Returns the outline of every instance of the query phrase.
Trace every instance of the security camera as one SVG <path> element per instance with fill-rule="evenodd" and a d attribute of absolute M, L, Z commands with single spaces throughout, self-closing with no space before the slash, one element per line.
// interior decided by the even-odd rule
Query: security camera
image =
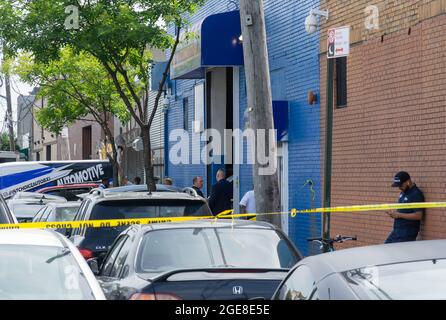
<path fill-rule="evenodd" d="M 309 16 L 306 17 L 305 22 L 305 29 L 308 34 L 312 34 L 316 32 L 318 26 L 317 17 L 311 12 Z"/>
<path fill-rule="evenodd" d="M 328 11 L 324 11 L 315 9 L 311 9 L 310 12 L 309 16 L 306 17 L 305 22 L 305 27 L 306 31 L 308 34 L 312 34 L 316 32 L 318 27 L 318 23 L 317 16 L 322 16 L 326 18 L 328 20 L 329 15 Z"/>

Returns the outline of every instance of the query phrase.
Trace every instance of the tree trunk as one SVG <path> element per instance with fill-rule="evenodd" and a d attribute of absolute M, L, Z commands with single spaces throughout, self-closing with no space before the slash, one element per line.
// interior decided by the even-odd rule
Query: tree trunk
<path fill-rule="evenodd" d="M 150 129 L 147 125 L 142 128 L 143 149 L 144 159 L 144 164 L 146 177 L 146 181 L 147 187 L 149 191 L 154 192 L 156 191 L 156 184 L 154 174 L 154 170 L 152 154 L 150 135 Z"/>
<path fill-rule="evenodd" d="M 265 138 L 266 150 L 273 150 L 273 155 L 277 160 L 277 148 L 275 139 L 269 146 L 269 131 L 274 129 L 273 113 L 272 108 L 272 98 L 268 57 L 265 22 L 263 4 L 263 0 L 240 0 L 241 25 L 242 29 L 244 53 L 246 79 L 248 103 L 248 108 L 252 108 L 250 115 L 250 121 L 251 127 L 257 134 L 259 129 L 264 129 L 266 134 Z M 280 198 L 277 169 L 274 174 L 264 175 L 260 174 L 260 169 L 263 167 L 259 162 L 258 156 L 256 156 L 253 168 L 253 180 L 255 188 L 256 209 L 257 213 L 269 213 L 280 212 Z M 268 215 L 260 218 L 281 228 L 281 219 L 280 215 Z M 256 134 L 256 152 L 261 141 Z"/>
<path fill-rule="evenodd" d="M 110 158 L 110 162 L 112 163 L 113 169 L 113 175 L 114 187 L 116 187 L 120 186 L 122 181 L 119 176 L 120 170 L 120 166 L 118 160 L 118 153 L 115 144 L 114 137 L 110 137 L 110 142 L 112 146 L 112 155 Z"/>
<path fill-rule="evenodd" d="M 120 167 L 118 160 L 118 154 L 115 143 L 114 137 L 112 133 L 108 127 L 106 123 L 105 125 L 102 125 L 104 133 L 105 147 L 106 154 L 112 166 L 113 170 L 113 186 L 116 187 L 120 186 L 120 181 L 119 177 Z M 110 143 L 112 147 L 112 153 L 111 155 L 108 151 L 108 143 Z"/>

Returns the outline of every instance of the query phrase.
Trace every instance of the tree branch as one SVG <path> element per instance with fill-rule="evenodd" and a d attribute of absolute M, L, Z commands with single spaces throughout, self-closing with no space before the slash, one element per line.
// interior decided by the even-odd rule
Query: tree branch
<path fill-rule="evenodd" d="M 173 47 L 168 62 L 164 71 L 162 81 L 160 82 L 158 92 L 155 100 L 153 109 L 149 120 L 148 123 L 149 128 L 150 128 L 153 122 L 153 120 L 157 111 L 162 92 L 165 90 L 163 90 L 165 83 L 166 83 L 170 68 L 172 62 L 178 46 L 180 41 L 180 35 L 181 27 L 177 26 L 177 34 L 174 46 Z"/>

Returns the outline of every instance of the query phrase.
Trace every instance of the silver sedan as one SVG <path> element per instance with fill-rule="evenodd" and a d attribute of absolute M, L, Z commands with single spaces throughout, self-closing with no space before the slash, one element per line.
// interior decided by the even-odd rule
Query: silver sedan
<path fill-rule="evenodd" d="M 390 244 L 348 249 L 306 258 L 300 261 L 287 276 L 274 294 L 273 299 L 279 300 L 405 300 L 446 299 L 446 240 L 433 240 Z"/>

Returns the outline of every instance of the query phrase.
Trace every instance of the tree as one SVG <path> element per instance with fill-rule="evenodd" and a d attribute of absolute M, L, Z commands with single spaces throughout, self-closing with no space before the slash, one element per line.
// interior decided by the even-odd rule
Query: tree
<path fill-rule="evenodd" d="M 47 105 L 36 112 L 37 121 L 42 127 L 57 134 L 61 132 L 62 128 L 70 125 L 79 120 L 88 121 L 93 121 L 99 124 L 104 134 L 105 145 L 111 144 L 112 152 L 107 152 L 107 156 L 113 167 L 113 179 L 117 185 L 119 178 L 118 152 L 114 140 L 114 135 L 109 126 L 113 116 L 118 117 L 123 122 L 127 122 L 130 118 L 129 112 L 117 93 L 111 79 L 97 59 L 86 53 L 75 54 L 72 49 L 67 47 L 60 51 L 59 59 L 44 63 L 36 62 L 30 54 L 20 54 L 15 65 L 14 72 L 20 76 L 21 80 L 33 86 L 41 87 L 37 96 L 47 99 Z"/>
<path fill-rule="evenodd" d="M 86 52 L 96 58 L 102 65 L 112 80 L 119 95 L 132 117 L 141 129 L 144 148 L 145 171 L 149 190 L 156 190 L 150 138 L 150 130 L 164 90 L 170 66 L 180 40 L 180 33 L 187 25 L 187 17 L 205 0 L 113 0 L 75 1 L 73 7 L 73 0 L 0 0 L 0 35 L 6 42 L 11 50 L 31 52 L 37 61 L 46 62 L 59 59 L 61 47 L 70 46 L 76 52 Z M 151 113 L 149 114 L 148 95 L 150 76 L 150 68 L 152 63 L 150 47 L 169 51 L 170 55 Z"/>

